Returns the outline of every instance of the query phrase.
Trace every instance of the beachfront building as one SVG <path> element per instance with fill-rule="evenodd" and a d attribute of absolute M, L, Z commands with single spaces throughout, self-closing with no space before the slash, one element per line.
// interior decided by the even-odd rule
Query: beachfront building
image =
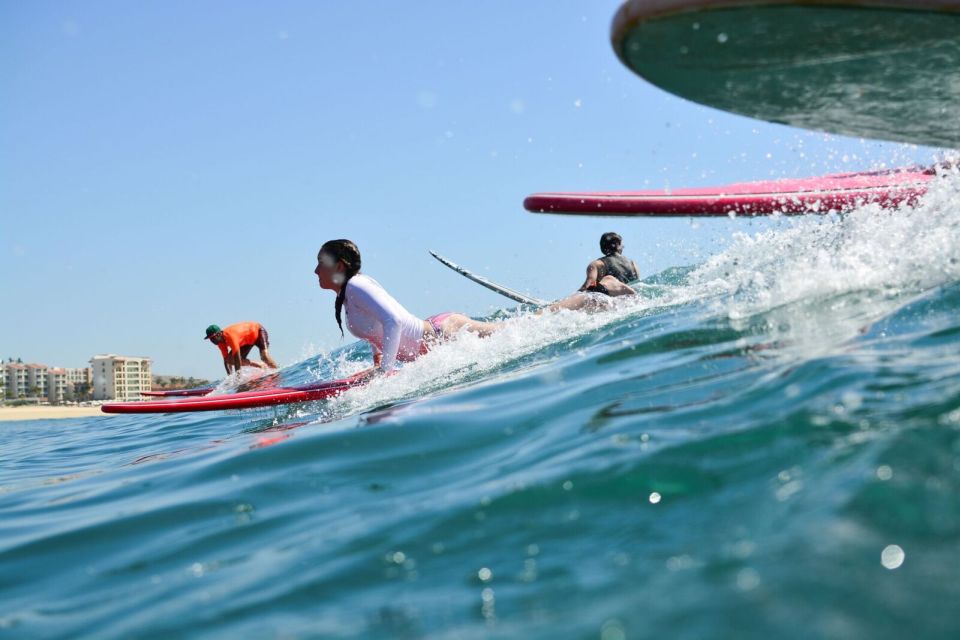
<path fill-rule="evenodd" d="M 84 368 L 65 368 L 68 383 L 72 385 L 84 385 L 82 384 L 92 385 L 92 373 L 91 368 L 88 367 Z"/>
<path fill-rule="evenodd" d="M 0 363 L 0 400 L 31 399 L 46 399 L 52 403 L 58 403 L 68 399 L 81 398 L 92 390 L 92 373 L 90 368 L 53 368 L 40 364 L 26 364 L 12 361 Z"/>
<path fill-rule="evenodd" d="M 34 364 L 25 364 L 27 371 L 27 397 L 34 398 L 41 398 L 47 396 L 48 392 L 48 371 L 49 367 L 46 365 L 32 363 Z"/>
<path fill-rule="evenodd" d="M 47 372 L 47 399 L 52 404 L 59 404 L 66 400 L 80 400 L 89 395 L 92 390 L 92 372 L 90 368 L 50 368 Z"/>
<path fill-rule="evenodd" d="M 4 384 L 4 397 L 11 400 L 25 398 L 40 398 L 47 395 L 47 366 L 39 364 L 25 364 L 21 362 L 7 362 L 2 364 Z"/>
<path fill-rule="evenodd" d="M 58 404 L 71 397 L 72 395 L 67 376 L 67 370 L 63 368 L 51 368 L 46 371 L 47 385 L 47 399 L 52 404 Z"/>
<path fill-rule="evenodd" d="M 84 368 L 65 368 L 67 380 L 68 398 L 76 400 L 88 399 L 93 389 L 92 371 L 90 367 Z"/>
<path fill-rule="evenodd" d="M 26 364 L 9 362 L 3 364 L 3 376 L 5 379 L 6 399 L 16 399 L 28 396 L 27 391 L 28 387 L 27 380 L 27 368 Z"/>
<path fill-rule="evenodd" d="M 150 391 L 152 387 L 151 362 L 150 358 L 140 357 L 121 356 L 112 354 L 95 355 L 90 361 L 92 374 L 93 388 L 93 399 L 98 400 L 116 400 L 121 401 L 142 400 L 141 392 Z"/>

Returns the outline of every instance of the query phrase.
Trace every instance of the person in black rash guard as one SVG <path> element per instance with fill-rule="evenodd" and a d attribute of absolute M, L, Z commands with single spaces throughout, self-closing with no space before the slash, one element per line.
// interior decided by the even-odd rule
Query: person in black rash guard
<path fill-rule="evenodd" d="M 609 232 L 602 235 L 600 241 L 600 247 L 603 257 L 590 262 L 586 271 L 586 280 L 578 291 L 602 293 L 613 297 L 636 294 L 628 284 L 639 279 L 638 269 L 634 261 L 622 255 L 623 243 L 621 236 L 614 232 Z"/>
<path fill-rule="evenodd" d="M 603 257 L 593 261 L 587 267 L 587 276 L 585 281 L 577 292 L 546 307 L 550 311 L 569 310 L 598 311 L 611 308 L 612 298 L 637 294 L 627 283 L 640 279 L 635 262 L 622 255 L 623 244 L 621 236 L 611 231 L 601 236 L 600 245 Z"/>

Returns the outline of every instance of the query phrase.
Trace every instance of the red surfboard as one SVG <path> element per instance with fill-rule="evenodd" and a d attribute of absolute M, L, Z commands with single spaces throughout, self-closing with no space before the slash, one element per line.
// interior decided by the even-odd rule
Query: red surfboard
<path fill-rule="evenodd" d="M 151 401 L 111 403 L 102 405 L 101 410 L 106 413 L 168 413 L 193 412 L 253 408 L 320 400 L 335 397 L 348 390 L 364 384 L 374 369 L 368 369 L 343 379 L 327 382 L 211 396 L 176 398 Z"/>
<path fill-rule="evenodd" d="M 524 206 L 529 212 L 599 216 L 637 216 L 656 217 L 689 216 L 771 215 L 778 213 L 789 215 L 816 213 L 845 212 L 872 202 L 886 208 L 917 203 L 926 192 L 928 183 L 936 176 L 935 168 L 929 167 L 831 175 L 813 178 L 740 183 L 720 187 L 688 188 L 669 190 L 569 193 L 536 193 L 525 198 Z"/>
<path fill-rule="evenodd" d="M 149 391 L 141 392 L 140 395 L 154 397 L 182 397 L 201 396 L 209 393 L 215 388 L 211 386 L 204 387 L 189 389 L 183 389 L 156 391 Z"/>

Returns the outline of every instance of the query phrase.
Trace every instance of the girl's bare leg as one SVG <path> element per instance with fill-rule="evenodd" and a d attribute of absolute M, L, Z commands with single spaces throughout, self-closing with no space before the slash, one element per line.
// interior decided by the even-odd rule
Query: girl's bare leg
<path fill-rule="evenodd" d="M 441 322 L 441 328 L 444 338 L 448 339 L 452 337 L 464 328 L 471 333 L 475 333 L 481 337 L 486 337 L 501 328 L 501 324 L 474 320 L 462 314 L 452 314 Z"/>

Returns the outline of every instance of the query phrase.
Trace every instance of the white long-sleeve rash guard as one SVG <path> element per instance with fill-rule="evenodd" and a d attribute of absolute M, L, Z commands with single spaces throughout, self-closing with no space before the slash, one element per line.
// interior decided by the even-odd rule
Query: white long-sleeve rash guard
<path fill-rule="evenodd" d="M 403 362 L 413 360 L 420 354 L 424 331 L 424 321 L 411 314 L 374 279 L 358 273 L 347 282 L 345 308 L 347 315 L 347 327 L 354 336 L 370 342 L 375 352 L 382 355 L 380 370 L 389 371 L 394 370 L 397 359 Z"/>

